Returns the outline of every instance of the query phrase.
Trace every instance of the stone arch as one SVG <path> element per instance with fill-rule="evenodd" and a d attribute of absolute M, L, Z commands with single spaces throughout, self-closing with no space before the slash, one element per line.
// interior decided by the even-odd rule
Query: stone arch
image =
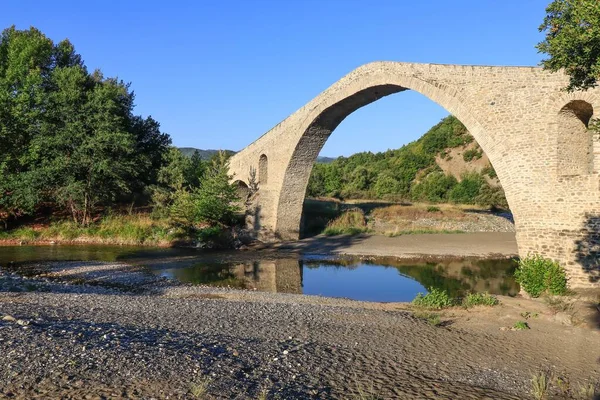
<path fill-rule="evenodd" d="M 306 124 L 291 157 L 283 178 L 279 201 L 276 209 L 275 230 L 282 238 L 295 239 L 299 236 L 302 208 L 308 182 L 314 163 L 321 149 L 330 135 L 341 122 L 354 111 L 383 97 L 407 90 L 414 90 L 442 106 L 462 122 L 488 156 L 501 181 L 506 172 L 501 168 L 497 168 L 497 157 L 492 140 L 486 136 L 479 121 L 467 106 L 468 102 L 454 89 L 438 82 L 430 82 L 417 76 L 399 74 L 375 73 L 363 77 L 357 82 L 352 82 L 351 87 L 329 96 L 311 112 Z M 507 200 L 511 206 L 511 192 L 505 188 Z M 354 72 L 360 76 L 360 68 Z"/>
<path fill-rule="evenodd" d="M 261 154 L 259 158 L 258 179 L 258 183 L 264 185 L 268 184 L 268 159 L 266 155 L 265 154 Z"/>
<path fill-rule="evenodd" d="M 249 186 L 243 181 L 241 180 L 237 180 L 233 182 L 235 189 L 236 187 L 238 197 L 239 197 L 241 203 L 244 204 L 248 199 L 251 193 Z"/>
<path fill-rule="evenodd" d="M 588 129 L 589 124 L 594 112 L 593 106 L 589 102 L 582 100 L 571 100 L 561 108 L 558 114 L 557 149 L 558 162 L 557 165 L 559 176 L 575 176 L 590 174 L 594 169 L 593 146 L 592 134 Z"/>

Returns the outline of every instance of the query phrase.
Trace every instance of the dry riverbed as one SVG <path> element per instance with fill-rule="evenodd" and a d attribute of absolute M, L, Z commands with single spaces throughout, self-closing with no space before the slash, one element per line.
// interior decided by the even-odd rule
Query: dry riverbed
<path fill-rule="evenodd" d="M 492 308 L 450 309 L 441 313 L 442 326 L 435 326 L 413 312 L 405 303 L 369 303 L 321 297 L 257 292 L 184 285 L 149 274 L 142 269 L 119 263 L 81 262 L 30 264 L 25 275 L 0 271 L 0 398 L 30 399 L 167 398 L 199 398 L 248 399 L 271 398 L 285 399 L 448 398 L 477 399 L 519 399 L 531 397 L 531 375 L 545 373 L 552 377 L 552 394 L 578 399 L 581 389 L 600 383 L 600 325 L 596 308 L 596 293 L 586 293 L 571 306 L 547 304 L 541 300 L 501 297 L 501 305 Z M 531 329 L 519 331 L 511 329 L 518 320 L 526 321 Z"/>

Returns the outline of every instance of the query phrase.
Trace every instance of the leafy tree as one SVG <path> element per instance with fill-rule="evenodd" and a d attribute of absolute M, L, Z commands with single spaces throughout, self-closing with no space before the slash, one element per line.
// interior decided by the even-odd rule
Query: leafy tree
<path fill-rule="evenodd" d="M 157 175 L 170 142 L 169 136 L 160 132 L 159 124 L 150 117 L 144 118 L 133 114 L 134 96 L 125 82 L 103 77 L 100 70 L 90 74 L 71 43 L 65 40 L 56 45 L 35 28 L 20 31 L 12 27 L 3 31 L 0 37 L 0 214 L 16 217 L 33 212 L 43 203 L 68 210 L 76 221 L 83 224 L 89 223 L 99 205 L 108 206 L 133 199 L 158 179 Z"/>
<path fill-rule="evenodd" d="M 212 160 L 199 186 L 189 191 L 182 189 L 177 190 L 174 203 L 171 207 L 171 218 L 177 224 L 189 228 L 198 227 L 202 224 L 221 227 L 229 225 L 234 222 L 236 214 L 239 210 L 237 204 L 239 200 L 236 187 L 229 182 L 231 177 L 227 175 L 228 167 L 227 162 L 228 156 L 223 152 L 219 152 Z"/>
<path fill-rule="evenodd" d="M 422 200 L 432 202 L 445 202 L 448 200 L 450 192 L 458 183 L 455 177 L 439 172 L 434 172 L 429 174 L 419 183 L 413 186 L 411 193 L 413 199 L 418 200 Z"/>
<path fill-rule="evenodd" d="M 475 199 L 479 194 L 481 189 L 486 183 L 484 178 L 480 174 L 474 173 L 466 173 L 461 177 L 461 181 L 451 189 L 449 196 L 449 200 L 456 203 L 465 204 L 475 204 Z"/>
<path fill-rule="evenodd" d="M 597 0 L 553 0 L 546 9 L 546 15 L 539 29 L 546 34 L 545 40 L 536 45 L 539 51 L 546 54 L 550 57 L 542 61 L 544 68 L 554 71 L 562 69 L 571 77 L 567 89 L 571 91 L 577 89 L 587 89 L 597 85 L 597 80 L 600 76 L 600 6 Z"/>

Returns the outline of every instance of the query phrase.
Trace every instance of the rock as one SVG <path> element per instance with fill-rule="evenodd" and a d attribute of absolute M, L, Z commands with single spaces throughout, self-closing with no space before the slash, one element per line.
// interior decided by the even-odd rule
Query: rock
<path fill-rule="evenodd" d="M 16 317 L 15 319 L 14 317 L 10 315 L 6 315 L 1 319 L 4 321 L 9 321 L 11 322 L 16 321 Z"/>

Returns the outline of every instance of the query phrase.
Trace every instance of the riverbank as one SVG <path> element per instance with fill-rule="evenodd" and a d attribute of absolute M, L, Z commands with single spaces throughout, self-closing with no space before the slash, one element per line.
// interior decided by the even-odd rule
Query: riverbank
<path fill-rule="evenodd" d="M 449 234 L 410 234 L 392 237 L 368 234 L 327 236 L 321 235 L 292 242 L 267 244 L 259 248 L 318 254 L 345 254 L 349 255 L 406 258 L 442 258 L 463 257 L 496 258 L 516 257 L 518 253 L 515 232 L 479 232 L 477 233 Z"/>
<path fill-rule="evenodd" d="M 600 343 L 600 324 L 592 318 L 569 325 L 543 301 L 500 296 L 501 306 L 466 310 L 454 307 L 441 313 L 442 326 L 435 326 L 414 314 L 406 303 L 370 303 L 321 297 L 257 292 L 184 285 L 146 273 L 143 269 L 120 263 L 86 262 L 44 263 L 44 275 L 26 277 L 2 272 L 0 276 L 0 352 L 7 360 L 0 364 L 0 396 L 21 399 L 106 397 L 111 398 L 233 398 L 322 399 L 413 398 L 520 399 L 530 397 L 532 374 L 549 373 L 569 384 L 569 393 L 553 382 L 552 393 L 575 398 L 578 390 L 597 383 L 600 370 L 597 360 Z M 516 321 L 526 319 L 531 329 L 523 331 L 510 330 Z"/>

